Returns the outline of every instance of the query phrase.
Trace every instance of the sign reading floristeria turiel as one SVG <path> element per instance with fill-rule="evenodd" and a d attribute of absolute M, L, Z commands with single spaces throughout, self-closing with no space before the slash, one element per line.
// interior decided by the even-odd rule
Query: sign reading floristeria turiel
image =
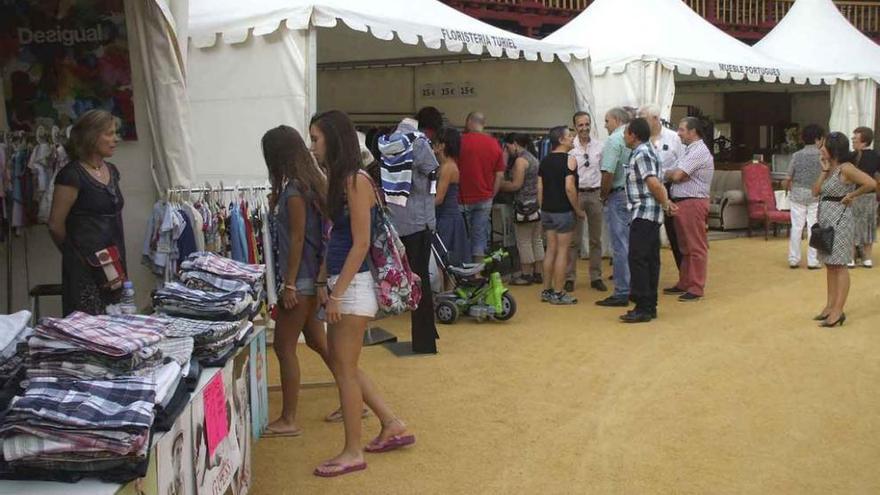
<path fill-rule="evenodd" d="M 118 130 L 123 139 L 136 140 L 132 83 L 123 0 L 36 1 L 32 0 L 0 0 L 0 73 L 9 127 L 14 130 L 34 131 L 38 122 L 50 121 L 62 127 L 71 123 L 85 111 L 98 108 L 110 111 L 118 118 Z"/>

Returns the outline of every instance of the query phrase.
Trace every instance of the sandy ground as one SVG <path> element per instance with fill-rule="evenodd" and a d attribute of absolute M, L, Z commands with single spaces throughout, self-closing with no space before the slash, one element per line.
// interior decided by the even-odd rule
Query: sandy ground
<path fill-rule="evenodd" d="M 659 319 L 649 324 L 625 325 L 616 321 L 621 308 L 601 308 L 592 304 L 601 294 L 586 288 L 586 263 L 581 261 L 578 306 L 556 307 L 540 303 L 536 287 L 513 288 L 520 310 L 510 322 L 477 324 L 464 318 L 452 326 L 442 326 L 439 356 L 398 358 L 382 347 L 365 348 L 361 363 L 417 436 L 418 444 L 407 450 L 367 456 L 368 470 L 327 481 L 311 475 L 315 465 L 342 449 L 342 426 L 323 423 L 320 418 L 337 406 L 336 388 L 312 388 L 301 391 L 299 422 L 307 431 L 301 438 L 262 439 L 255 447 L 253 494 L 311 493 L 627 493 L 792 493 L 880 493 L 880 356 L 880 269 L 852 269 L 852 287 L 843 328 L 819 329 L 810 318 L 824 305 L 825 271 L 789 270 L 785 257 L 787 240 L 755 237 L 713 242 L 710 253 L 710 278 L 705 299 L 697 303 L 678 303 L 673 296 L 661 296 Z M 302 345 L 299 351 L 306 383 L 332 379 L 313 353 Z M 671 285 L 677 277 L 669 250 L 664 250 L 661 287 Z M 408 319 L 396 318 L 381 325 L 408 340 Z M 364 444 L 379 431 L 375 417 L 365 422 Z M 280 392 L 270 393 L 271 419 L 279 413 Z M 270 371 L 277 383 L 277 365 Z"/>

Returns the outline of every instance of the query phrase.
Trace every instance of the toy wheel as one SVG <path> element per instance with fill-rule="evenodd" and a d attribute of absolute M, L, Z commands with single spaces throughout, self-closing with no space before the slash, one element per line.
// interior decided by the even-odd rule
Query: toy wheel
<path fill-rule="evenodd" d="M 444 324 L 453 324 L 459 318 L 459 311 L 456 305 L 449 301 L 441 301 L 436 305 L 435 312 L 436 316 L 439 321 Z"/>
<path fill-rule="evenodd" d="M 500 321 L 507 321 L 515 315 L 517 308 L 515 300 L 512 295 L 508 291 L 502 295 L 502 302 L 501 300 L 502 309 L 501 313 L 495 315 L 494 318 Z"/>

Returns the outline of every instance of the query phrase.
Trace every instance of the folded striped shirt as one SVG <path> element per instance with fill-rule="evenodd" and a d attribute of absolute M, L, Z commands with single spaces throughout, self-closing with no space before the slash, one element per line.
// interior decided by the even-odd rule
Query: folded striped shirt
<path fill-rule="evenodd" d="M 79 312 L 75 312 L 65 318 L 45 318 L 35 329 L 35 335 L 49 339 L 55 339 L 68 342 L 82 348 L 114 356 L 124 356 L 135 352 L 145 347 L 159 343 L 169 322 L 166 318 L 138 315 L 104 315 L 94 316 Z"/>
<path fill-rule="evenodd" d="M 5 423 L 25 422 L 32 418 L 64 426 L 87 428 L 116 429 L 136 432 L 144 428 L 149 428 L 153 423 L 156 392 L 156 386 L 152 378 L 140 377 L 128 377 L 111 380 L 61 380 L 53 378 L 37 378 L 30 380 L 28 387 L 23 395 L 14 401 L 5 419 Z"/>
<path fill-rule="evenodd" d="M 243 263 L 208 252 L 197 252 L 189 255 L 185 261 L 181 263 L 181 269 L 187 271 L 194 270 L 198 270 L 215 274 L 223 277 L 236 279 L 244 281 L 250 284 L 254 284 L 262 281 L 265 273 L 265 265 L 251 264 Z"/>

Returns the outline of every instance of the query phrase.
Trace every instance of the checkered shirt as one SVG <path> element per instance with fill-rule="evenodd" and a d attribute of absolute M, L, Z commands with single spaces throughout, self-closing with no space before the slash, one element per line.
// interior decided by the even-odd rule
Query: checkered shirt
<path fill-rule="evenodd" d="M 181 268 L 185 270 L 200 270 L 224 277 L 237 279 L 245 281 L 251 284 L 255 284 L 261 281 L 265 272 L 265 265 L 253 265 L 240 262 L 211 253 L 207 252 L 196 252 L 188 256 L 186 260 L 181 264 Z"/>
<path fill-rule="evenodd" d="M 35 330 L 35 335 L 46 338 L 66 341 L 81 348 L 113 356 L 124 356 L 138 351 L 143 348 L 156 344 L 162 337 L 169 322 L 163 318 L 138 315 L 104 315 L 94 316 L 79 312 L 75 312 L 63 319 L 53 318 L 44 318 Z"/>
<path fill-rule="evenodd" d="M 662 224 L 663 212 L 662 207 L 650 191 L 646 181 L 650 177 L 655 177 L 660 180 L 661 167 L 659 158 L 651 143 L 643 143 L 634 149 L 626 168 L 626 190 L 629 209 L 633 220 L 640 218 Z"/>

